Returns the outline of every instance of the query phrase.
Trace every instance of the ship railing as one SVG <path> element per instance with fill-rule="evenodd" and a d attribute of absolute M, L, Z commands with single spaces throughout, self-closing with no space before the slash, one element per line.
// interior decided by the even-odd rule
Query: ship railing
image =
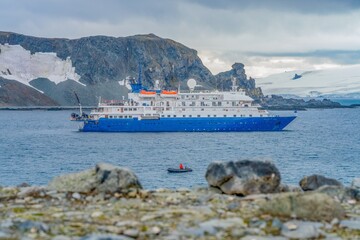
<path fill-rule="evenodd" d="M 131 100 L 102 100 L 99 104 L 100 108 L 102 106 L 139 106 L 139 103 L 136 102 Z"/>

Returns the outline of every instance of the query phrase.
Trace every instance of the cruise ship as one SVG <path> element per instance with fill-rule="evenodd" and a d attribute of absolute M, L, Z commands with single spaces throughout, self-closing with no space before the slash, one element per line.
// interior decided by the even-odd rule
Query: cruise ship
<path fill-rule="evenodd" d="M 160 90 L 157 81 L 153 90 L 149 90 L 142 86 L 141 82 L 134 81 L 130 84 L 131 88 L 128 98 L 120 101 L 108 101 L 100 100 L 97 108 L 92 110 L 89 115 L 83 114 L 72 114 L 72 120 L 82 121 L 79 130 L 83 132 L 230 132 L 253 131 L 281 131 L 291 122 L 297 117 L 295 116 L 285 116 L 271 115 L 268 111 L 260 109 L 260 106 L 254 102 L 252 98 L 246 95 L 244 90 L 240 89 L 236 86 L 236 80 L 234 77 L 231 91 L 198 91 L 194 89 L 197 87 L 195 79 L 190 79 L 187 83 L 189 90 L 185 91 L 175 90 Z"/>

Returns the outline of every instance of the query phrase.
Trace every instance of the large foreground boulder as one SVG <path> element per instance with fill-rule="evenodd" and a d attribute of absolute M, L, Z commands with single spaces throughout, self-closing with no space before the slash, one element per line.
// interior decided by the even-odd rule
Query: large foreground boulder
<path fill-rule="evenodd" d="M 239 160 L 241 161 L 219 162 L 214 162 L 209 165 L 206 172 L 205 177 L 210 186 L 219 188 L 222 192 L 227 194 L 246 195 L 264 193 L 272 193 L 276 191 L 280 183 L 281 179 L 280 173 L 274 164 L 268 161 L 261 161 Z"/>
<path fill-rule="evenodd" d="M 327 195 L 340 202 L 346 202 L 352 200 L 360 201 L 360 190 L 358 189 L 340 186 L 332 186 L 326 185 L 321 187 L 314 191 L 317 192 L 327 194 Z"/>
<path fill-rule="evenodd" d="M 276 194 L 272 196 L 268 196 L 268 199 L 263 199 L 258 202 L 262 214 L 269 214 L 273 216 L 302 219 L 304 220 L 321 221 L 325 220 L 329 222 L 335 218 L 340 219 L 344 218 L 345 212 L 340 203 L 329 196 L 325 194 L 321 193 L 313 192 L 306 192 L 304 193 L 286 193 Z"/>
<path fill-rule="evenodd" d="M 98 193 L 102 192 L 107 193 L 121 192 L 131 188 L 141 189 L 142 187 L 136 175 L 132 171 L 128 169 L 123 167 L 119 167 L 104 163 L 99 163 L 101 164 L 97 164 L 95 168 L 86 170 L 81 172 L 64 175 L 56 177 L 48 184 L 48 188 L 59 191 L 65 191 L 76 192 L 89 193 L 93 192 Z"/>
<path fill-rule="evenodd" d="M 321 187 L 326 185 L 331 186 L 344 186 L 340 182 L 334 179 L 324 177 L 324 176 L 314 174 L 316 175 L 306 176 L 299 182 L 300 187 L 305 191 L 310 191 L 315 190 Z"/>

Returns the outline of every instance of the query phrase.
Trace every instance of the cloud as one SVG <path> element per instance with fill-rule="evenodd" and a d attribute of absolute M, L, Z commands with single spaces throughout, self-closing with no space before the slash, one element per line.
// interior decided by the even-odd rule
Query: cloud
<path fill-rule="evenodd" d="M 360 1 L 356 0 L 301 0 L 279 0 L 275 1 L 261 0 L 246 1 L 242 0 L 185 0 L 181 1 L 161 0 L 105 0 L 101 1 L 89 0 L 16 0 L 3 0 L 0 10 L 1 20 L 0 29 L 34 36 L 75 38 L 94 35 L 106 35 L 118 37 L 139 34 L 153 33 L 161 37 L 170 38 L 198 51 L 204 62 L 214 73 L 230 69 L 234 62 L 243 62 L 250 69 L 260 69 L 263 73 L 284 69 L 325 64 L 352 64 L 359 63 L 360 35 Z M 302 61 L 290 63 L 285 61 L 273 62 L 274 59 L 302 59 Z"/>

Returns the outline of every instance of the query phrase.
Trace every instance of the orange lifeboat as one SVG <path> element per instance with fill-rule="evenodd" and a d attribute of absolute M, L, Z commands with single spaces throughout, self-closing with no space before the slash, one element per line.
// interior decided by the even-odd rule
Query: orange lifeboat
<path fill-rule="evenodd" d="M 140 94 L 147 95 L 154 95 L 157 93 L 154 91 L 150 91 L 142 90 L 141 89 Z"/>
<path fill-rule="evenodd" d="M 161 94 L 171 95 L 175 95 L 178 93 L 175 91 L 170 91 L 162 90 Z"/>

